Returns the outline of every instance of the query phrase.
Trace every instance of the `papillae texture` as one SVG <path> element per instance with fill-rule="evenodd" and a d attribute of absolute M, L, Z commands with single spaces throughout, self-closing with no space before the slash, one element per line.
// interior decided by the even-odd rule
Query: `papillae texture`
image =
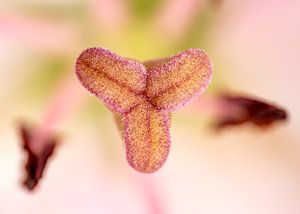
<path fill-rule="evenodd" d="M 141 172 L 145 172 L 149 173 L 158 170 L 165 162 L 169 153 L 170 143 L 170 136 L 169 132 L 170 120 L 170 113 L 186 104 L 196 97 L 204 92 L 212 78 L 212 65 L 206 53 L 199 49 L 192 48 L 175 55 L 168 58 L 141 63 L 135 60 L 123 58 L 106 49 L 100 48 L 91 48 L 82 52 L 78 58 L 76 64 L 76 73 L 78 78 L 84 87 L 98 98 L 114 113 L 118 126 L 125 141 L 127 160 L 132 167 Z"/>

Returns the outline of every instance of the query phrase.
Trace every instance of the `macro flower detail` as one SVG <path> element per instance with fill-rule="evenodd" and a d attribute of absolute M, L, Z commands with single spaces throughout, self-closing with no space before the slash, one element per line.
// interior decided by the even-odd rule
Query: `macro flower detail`
<path fill-rule="evenodd" d="M 169 153 L 170 143 L 169 124 L 170 126 L 170 112 L 174 111 L 183 106 L 199 95 L 201 95 L 207 87 L 212 77 L 212 66 L 209 58 L 202 50 L 192 48 L 165 59 L 150 61 L 143 63 L 136 60 L 124 58 L 117 55 L 106 49 L 100 48 L 91 48 L 82 52 L 78 58 L 76 64 L 76 73 L 78 78 L 84 87 L 102 101 L 114 114 L 117 121 L 122 123 L 119 127 L 125 140 L 127 160 L 132 167 L 141 172 L 151 173 L 159 169 L 165 162 Z"/>

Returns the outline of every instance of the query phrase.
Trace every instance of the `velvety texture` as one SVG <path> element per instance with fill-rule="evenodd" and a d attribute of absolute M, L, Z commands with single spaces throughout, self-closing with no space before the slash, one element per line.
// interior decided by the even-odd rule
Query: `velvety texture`
<path fill-rule="evenodd" d="M 168 58 L 155 61 L 150 61 L 143 64 L 135 60 L 123 58 L 106 49 L 100 48 L 91 48 L 82 52 L 78 58 L 76 64 L 76 73 L 80 81 L 84 87 L 97 97 L 114 113 L 118 126 L 125 141 L 126 147 L 127 160 L 132 167 L 141 172 L 153 172 L 160 168 L 165 162 L 169 153 L 170 143 L 170 136 L 169 132 L 170 120 L 170 112 L 182 107 L 194 98 L 202 94 L 207 87 L 212 77 L 212 66 L 208 57 L 202 50 L 192 48 L 175 55 Z"/>

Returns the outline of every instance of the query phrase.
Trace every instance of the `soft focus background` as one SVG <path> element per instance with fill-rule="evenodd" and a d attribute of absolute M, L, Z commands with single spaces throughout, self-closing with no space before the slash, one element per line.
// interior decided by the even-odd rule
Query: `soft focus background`
<path fill-rule="evenodd" d="M 296 214 L 300 214 L 300 101 L 299 97 L 300 63 L 300 1 L 294 0 L 205 0 L 97 0 L 0 0 L 0 194 L 0 214 L 38 213 L 51 214 L 107 213 L 154 214 Z M 229 89 L 238 93 L 248 93 L 284 106 L 288 110 L 290 117 L 289 121 L 266 130 L 257 129 L 251 126 L 232 128 L 216 133 L 211 130 L 206 108 L 200 97 L 188 107 L 173 114 L 171 129 L 172 143 L 168 161 L 158 172 L 149 175 L 138 173 L 128 166 L 125 156 L 125 150 L 109 111 L 83 88 L 79 84 L 74 75 L 74 62 L 83 49 L 96 46 L 105 47 L 123 56 L 143 60 L 167 56 L 191 47 L 203 48 L 210 56 L 214 64 L 214 78 L 203 98 L 211 96 L 218 91 Z M 16 128 L 21 119 L 39 126 L 45 126 L 50 122 L 61 139 L 61 143 L 46 169 L 45 176 L 36 190 L 30 193 L 21 186 L 25 156 L 21 148 Z"/>

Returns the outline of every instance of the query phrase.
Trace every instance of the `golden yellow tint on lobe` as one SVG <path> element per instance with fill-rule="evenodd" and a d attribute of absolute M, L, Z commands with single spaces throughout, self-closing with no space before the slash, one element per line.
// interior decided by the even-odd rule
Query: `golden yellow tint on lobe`
<path fill-rule="evenodd" d="M 153 108 L 150 104 L 144 102 L 139 105 L 133 108 L 133 110 L 125 116 L 125 139 L 127 154 L 127 158 L 130 165 L 139 171 L 146 172 L 151 172 L 155 171 L 162 166 L 166 159 L 169 151 L 170 141 L 169 137 L 168 122 L 168 115 Z"/>

